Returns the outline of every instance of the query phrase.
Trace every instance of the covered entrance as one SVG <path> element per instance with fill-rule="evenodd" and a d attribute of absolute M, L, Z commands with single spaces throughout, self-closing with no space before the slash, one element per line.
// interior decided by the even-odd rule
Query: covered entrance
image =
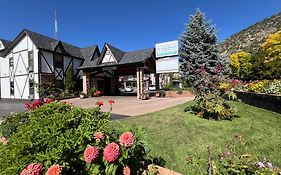
<path fill-rule="evenodd" d="M 148 90 L 149 85 L 149 81 L 146 82 L 145 75 L 155 74 L 155 78 L 156 76 L 155 53 L 154 48 L 128 52 L 125 52 L 108 44 L 105 44 L 102 52 L 95 57 L 90 60 L 84 60 L 90 64 L 79 68 L 83 70 L 83 92 L 88 94 L 91 88 L 95 88 L 101 91 L 106 95 L 122 95 L 120 88 L 128 85 L 125 84 L 130 84 L 130 86 L 134 91 L 137 97 L 140 98 L 143 93 Z"/>

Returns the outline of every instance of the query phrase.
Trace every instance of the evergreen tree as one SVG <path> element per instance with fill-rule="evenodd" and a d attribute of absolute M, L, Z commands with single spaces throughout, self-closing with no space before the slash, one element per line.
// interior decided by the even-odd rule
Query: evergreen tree
<path fill-rule="evenodd" d="M 65 86 L 65 90 L 69 92 L 69 93 L 73 93 L 75 86 L 74 70 L 72 65 L 70 65 L 66 73 Z"/>
<path fill-rule="evenodd" d="M 186 23 L 185 29 L 180 38 L 180 47 L 179 52 L 181 64 L 180 69 L 180 73 L 185 83 L 190 85 L 194 87 L 198 91 L 205 91 L 210 89 L 209 85 L 206 80 L 212 80 L 214 76 L 218 74 L 223 67 L 225 63 L 225 58 L 219 54 L 219 45 L 217 44 L 216 31 L 213 25 L 205 20 L 205 16 L 198 8 L 195 15 L 191 16 L 187 25 Z"/>

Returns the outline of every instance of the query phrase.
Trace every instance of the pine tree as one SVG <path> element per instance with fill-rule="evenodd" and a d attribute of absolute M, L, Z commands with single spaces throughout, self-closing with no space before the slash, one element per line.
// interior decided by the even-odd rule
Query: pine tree
<path fill-rule="evenodd" d="M 218 69 L 222 69 L 226 59 L 219 54 L 219 45 L 217 44 L 216 31 L 214 26 L 210 22 L 206 22 L 205 16 L 198 8 L 195 15 L 191 16 L 187 25 L 186 23 L 185 29 L 180 38 L 180 47 L 179 52 L 181 64 L 180 69 L 180 73 L 185 83 L 190 85 L 197 89 L 198 92 L 201 87 L 208 89 L 208 85 L 206 83 L 206 79 L 212 79 L 213 76 L 218 74 Z"/>
<path fill-rule="evenodd" d="M 72 65 L 70 65 L 66 73 L 65 86 L 65 90 L 69 92 L 69 93 L 73 93 L 75 86 L 74 70 Z"/>

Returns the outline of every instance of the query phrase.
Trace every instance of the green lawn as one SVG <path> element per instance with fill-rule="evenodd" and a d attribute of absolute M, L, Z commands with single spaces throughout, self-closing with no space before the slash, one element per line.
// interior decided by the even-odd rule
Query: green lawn
<path fill-rule="evenodd" d="M 198 170 L 202 170 L 202 174 L 206 174 L 207 160 L 207 147 L 210 146 L 214 157 L 218 156 L 221 152 L 233 149 L 238 153 L 248 153 L 257 155 L 260 158 L 266 158 L 271 160 L 273 164 L 281 167 L 281 114 L 276 113 L 237 102 L 231 102 L 231 105 L 236 107 L 237 113 L 240 117 L 236 118 L 232 121 L 211 121 L 200 118 L 192 114 L 183 112 L 184 107 L 192 104 L 189 102 L 175 107 L 152 113 L 127 119 L 116 121 L 112 121 L 110 125 L 114 128 L 129 128 L 139 126 L 143 128 L 145 132 L 144 139 L 151 150 L 150 155 L 159 157 L 160 156 L 165 159 L 167 168 L 174 170 L 183 174 L 200 174 Z M 194 159 L 200 158 L 206 160 L 205 166 L 198 167 L 187 163 L 190 156 Z"/>

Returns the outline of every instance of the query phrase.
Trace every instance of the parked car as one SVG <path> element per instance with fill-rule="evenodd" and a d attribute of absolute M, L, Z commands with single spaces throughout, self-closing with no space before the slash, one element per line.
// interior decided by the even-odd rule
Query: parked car
<path fill-rule="evenodd" d="M 150 85 L 148 89 L 150 90 L 148 91 L 156 91 L 156 86 L 154 85 Z"/>
<path fill-rule="evenodd" d="M 125 92 L 132 92 L 133 90 L 134 89 L 130 86 L 126 86 L 125 88 Z"/>

